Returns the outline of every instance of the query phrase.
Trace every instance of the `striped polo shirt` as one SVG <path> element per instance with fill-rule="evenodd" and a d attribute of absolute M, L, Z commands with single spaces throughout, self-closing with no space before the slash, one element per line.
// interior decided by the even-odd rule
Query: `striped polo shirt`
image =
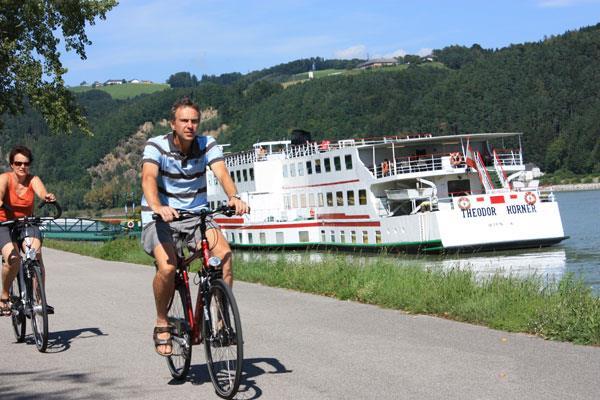
<path fill-rule="evenodd" d="M 189 156 L 183 153 L 175 146 L 173 132 L 168 134 L 151 138 L 147 141 L 143 155 L 142 163 L 153 163 L 159 167 L 159 173 L 157 179 L 157 185 L 161 204 L 170 206 L 177 209 L 183 209 L 193 211 L 198 211 L 207 205 L 206 167 L 215 162 L 224 160 L 222 151 L 212 136 L 197 136 L 193 142 Z M 146 224 L 152 221 L 152 213 L 144 196 L 141 201 L 142 209 L 142 223 Z"/>

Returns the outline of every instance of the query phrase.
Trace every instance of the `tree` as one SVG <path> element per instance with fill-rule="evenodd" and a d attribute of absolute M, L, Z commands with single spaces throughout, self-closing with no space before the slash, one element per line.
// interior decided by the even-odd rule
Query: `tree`
<path fill-rule="evenodd" d="M 177 72 L 169 77 L 167 83 L 173 88 L 194 87 L 198 86 L 198 80 L 196 76 L 191 74 L 188 72 Z"/>
<path fill-rule="evenodd" d="M 82 59 L 86 59 L 85 46 L 91 44 L 85 33 L 85 23 L 95 24 L 96 16 L 104 20 L 107 12 L 117 5 L 117 0 L 100 0 L 96 1 L 76 0 L 65 1 L 57 0 L 2 0 L 0 10 L 0 115 L 8 113 L 15 115 L 22 113 L 26 102 L 41 113 L 54 132 L 71 132 L 75 126 L 89 132 L 86 121 L 76 104 L 73 94 L 67 90 L 64 84 L 63 76 L 67 71 L 62 65 L 57 47 L 61 40 L 58 35 L 61 31 L 66 51 L 74 51 Z"/>

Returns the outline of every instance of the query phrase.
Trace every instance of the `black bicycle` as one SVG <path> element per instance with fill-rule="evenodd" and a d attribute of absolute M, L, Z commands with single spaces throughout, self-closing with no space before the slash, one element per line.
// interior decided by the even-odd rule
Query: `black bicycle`
<path fill-rule="evenodd" d="M 40 208 L 51 203 L 55 208 L 55 216 L 47 217 L 23 217 L 12 220 L 1 222 L 0 226 L 10 226 L 12 231 L 16 233 L 19 240 L 21 258 L 19 273 L 9 289 L 10 301 L 12 305 L 11 318 L 15 336 L 17 342 L 23 342 L 26 334 L 26 319 L 31 319 L 31 327 L 37 348 L 41 353 L 46 350 L 48 343 L 48 307 L 46 299 L 44 282 L 41 267 L 37 258 L 37 251 L 32 246 L 32 231 L 33 227 L 42 225 L 45 221 L 59 218 L 62 212 L 59 204 L 55 202 L 49 203 L 40 203 Z"/>
<path fill-rule="evenodd" d="M 243 341 L 240 314 L 232 291 L 222 278 L 222 259 L 209 255 L 209 246 L 206 237 L 206 218 L 219 213 L 230 217 L 235 213 L 234 209 L 225 206 L 214 210 L 204 210 L 197 212 L 177 210 L 180 216 L 177 220 L 183 220 L 191 218 L 198 218 L 196 229 L 200 229 L 201 239 L 200 248 L 192 249 L 186 259 L 184 252 L 188 238 L 184 235 L 176 235 L 177 271 L 175 277 L 175 290 L 168 306 L 168 320 L 171 327 L 172 343 L 172 354 L 167 357 L 168 366 L 174 379 L 184 379 L 189 371 L 193 346 L 204 342 L 207 365 L 210 377 L 217 394 L 222 398 L 230 399 L 236 394 L 240 384 L 243 359 Z M 191 298 L 188 272 L 190 264 L 200 257 L 202 261 L 195 283 L 199 284 L 199 288 L 194 311 Z M 153 218 L 159 220 L 160 216 L 154 213 Z"/>

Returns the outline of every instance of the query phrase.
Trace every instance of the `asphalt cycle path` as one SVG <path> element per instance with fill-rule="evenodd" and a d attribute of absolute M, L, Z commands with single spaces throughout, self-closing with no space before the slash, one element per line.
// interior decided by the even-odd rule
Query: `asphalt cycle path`
<path fill-rule="evenodd" d="M 236 281 L 234 291 L 240 308 L 245 342 L 245 364 L 238 399 L 591 399 L 600 399 L 600 348 L 548 341 L 523 334 L 512 334 L 434 317 L 414 315 L 362 304 Z M 103 261 L 45 248 L 48 299 L 57 312 L 50 316 L 50 344 L 46 354 L 38 353 L 29 335 L 25 343 L 15 344 L 9 317 L 0 317 L 0 399 L 217 399 L 206 368 L 203 346 L 194 346 L 190 376 L 182 384 L 171 379 L 165 360 L 154 352 L 152 337 L 154 310 L 151 286 L 154 270 L 147 266 Z"/>

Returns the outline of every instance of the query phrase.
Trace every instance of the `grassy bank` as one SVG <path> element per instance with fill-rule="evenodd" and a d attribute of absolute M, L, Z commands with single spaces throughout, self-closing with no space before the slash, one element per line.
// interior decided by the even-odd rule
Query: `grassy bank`
<path fill-rule="evenodd" d="M 567 276 L 557 283 L 547 284 L 539 277 L 521 278 L 495 276 L 483 281 L 476 281 L 472 272 L 464 270 L 427 270 L 417 267 L 399 267 L 383 257 L 372 265 L 360 267 L 348 264 L 344 256 L 331 256 L 320 262 L 308 264 L 285 259 L 267 260 L 265 256 L 249 261 L 236 261 L 235 277 L 239 280 L 330 296 L 343 300 L 351 300 L 414 313 L 438 315 L 446 318 L 483 325 L 502 330 L 535 334 L 546 338 L 584 344 L 600 345 L 600 298 L 594 296 L 590 290 L 571 276 Z M 109 260 L 124 261 L 152 265 L 152 260 L 140 249 L 138 241 L 123 239 L 99 245 L 53 241 L 49 240 L 44 243 L 50 247 Z"/>

